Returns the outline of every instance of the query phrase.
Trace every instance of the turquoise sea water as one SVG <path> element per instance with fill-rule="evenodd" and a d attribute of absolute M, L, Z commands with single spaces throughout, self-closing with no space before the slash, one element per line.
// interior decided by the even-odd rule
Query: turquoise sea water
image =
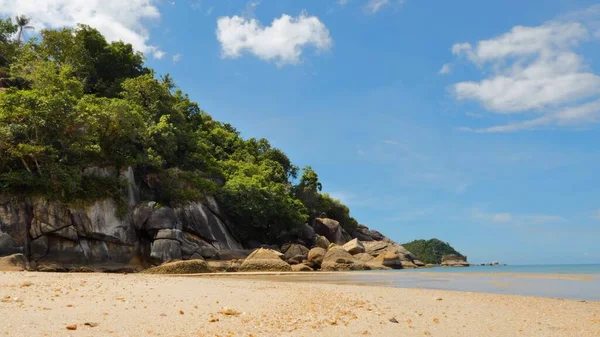
<path fill-rule="evenodd" d="M 466 268 L 456 269 L 458 268 L 445 268 L 441 267 L 428 269 L 409 270 L 405 269 L 400 271 L 409 272 L 447 272 L 454 273 L 458 272 L 465 273 L 517 273 L 554 274 L 565 274 L 580 275 L 591 274 L 600 275 L 600 264 L 586 264 L 582 265 L 576 264 L 572 265 L 519 265 L 497 266 L 474 266 Z"/>

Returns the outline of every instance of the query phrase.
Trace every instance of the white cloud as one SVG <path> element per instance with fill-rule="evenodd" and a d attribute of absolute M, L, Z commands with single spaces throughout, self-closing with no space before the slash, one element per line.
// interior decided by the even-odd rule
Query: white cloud
<path fill-rule="evenodd" d="M 272 22 L 271 26 L 263 27 L 257 19 L 248 19 L 238 16 L 219 18 L 217 22 L 217 38 L 221 44 L 223 58 L 239 58 L 245 53 L 250 53 L 266 61 L 274 61 L 279 65 L 300 63 L 304 48 L 311 45 L 320 51 L 329 50 L 333 43 L 327 28 L 316 16 L 308 16 L 304 13 L 295 18 L 285 14 Z"/>
<path fill-rule="evenodd" d="M 149 44 L 150 35 L 145 25 L 148 21 L 157 20 L 161 17 L 159 11 L 155 4 L 158 0 L 37 0 L 0 0 L 0 15 L 14 16 L 19 15 L 25 15 L 32 18 L 32 24 L 36 29 L 51 28 L 74 27 L 79 23 L 89 25 L 99 30 L 110 41 L 122 40 L 133 45 L 135 49 L 146 54 L 150 54 L 158 58 L 164 57 L 165 53 L 155 46 Z"/>
<path fill-rule="evenodd" d="M 376 13 L 384 7 L 390 4 L 390 0 L 369 0 L 365 7 L 366 11 L 370 12 L 371 13 Z"/>
<path fill-rule="evenodd" d="M 481 69 L 484 79 L 476 81 L 457 82 L 451 89 L 458 100 L 474 100 L 493 113 L 509 115 L 521 114 L 527 116 L 535 113 L 537 117 L 520 120 L 504 125 L 480 129 L 463 128 L 463 130 L 478 132 L 510 132 L 552 127 L 580 126 L 600 122 L 600 76 L 590 71 L 584 57 L 576 52 L 582 43 L 594 40 L 595 29 L 589 24 L 590 20 L 574 20 L 583 16 L 569 16 L 569 20 L 551 21 L 535 27 L 516 26 L 506 33 L 490 39 L 477 42 L 474 46 L 469 43 L 457 43 L 452 48 L 452 53 L 469 61 Z M 594 11 L 600 19 L 600 11 Z"/>
<path fill-rule="evenodd" d="M 178 53 L 178 54 L 173 55 L 172 60 L 175 64 L 176 63 L 180 62 L 183 57 L 183 55 Z"/>
<path fill-rule="evenodd" d="M 344 6 L 348 4 L 349 0 L 338 0 L 338 4 L 341 6 Z"/>
<path fill-rule="evenodd" d="M 514 214 L 506 212 L 500 213 L 490 213 L 482 211 L 479 209 L 473 209 L 471 212 L 471 218 L 476 221 L 500 224 L 505 224 L 517 227 L 532 228 L 539 225 L 543 225 L 555 223 L 559 223 L 565 221 L 564 217 L 553 215 L 526 215 Z"/>
<path fill-rule="evenodd" d="M 439 71 L 438 74 L 442 75 L 449 74 L 451 73 L 452 69 L 452 68 L 451 64 L 447 63 L 446 65 L 445 63 Z"/>

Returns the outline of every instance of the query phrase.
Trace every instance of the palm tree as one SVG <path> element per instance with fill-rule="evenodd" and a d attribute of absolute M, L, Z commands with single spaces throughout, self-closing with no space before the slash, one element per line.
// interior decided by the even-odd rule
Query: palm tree
<path fill-rule="evenodd" d="M 20 15 L 22 16 L 16 16 L 16 21 L 18 28 L 18 32 L 17 41 L 20 45 L 24 29 L 33 29 L 34 27 L 28 25 L 30 21 L 30 18 L 29 18 L 24 15 Z"/>

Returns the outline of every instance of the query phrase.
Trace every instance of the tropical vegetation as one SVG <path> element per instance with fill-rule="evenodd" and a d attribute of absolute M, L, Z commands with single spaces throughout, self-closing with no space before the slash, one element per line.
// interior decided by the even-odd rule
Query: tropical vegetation
<path fill-rule="evenodd" d="M 454 249 L 449 243 L 434 238 L 430 240 L 417 240 L 407 243 L 403 244 L 404 247 L 415 255 L 423 262 L 429 264 L 440 264 L 443 256 L 446 255 L 451 255 L 464 256 Z"/>
<path fill-rule="evenodd" d="M 140 176 L 151 176 L 159 182 L 157 200 L 162 205 L 178 205 L 202 199 L 206 195 L 217 196 L 244 240 L 280 241 L 304 223 L 324 213 L 340 222 L 347 231 L 352 232 L 358 224 L 350 215 L 348 207 L 324 193 L 316 171 L 309 167 L 299 170 L 285 153 L 274 147 L 265 139 L 244 139 L 233 125 L 215 120 L 176 86 L 169 75 L 160 76 L 144 65 L 144 57 L 125 42 L 109 42 L 96 30 L 86 25 L 56 30 L 42 30 L 36 38 L 22 42 L 24 29 L 28 29 L 29 18 L 18 17 L 16 23 L 10 19 L 0 20 L 0 192 L 16 195 L 40 195 L 67 203 L 89 202 L 105 198 L 122 198 L 126 187 L 115 177 L 106 178 L 84 174 L 84 169 L 92 167 L 134 168 Z"/>

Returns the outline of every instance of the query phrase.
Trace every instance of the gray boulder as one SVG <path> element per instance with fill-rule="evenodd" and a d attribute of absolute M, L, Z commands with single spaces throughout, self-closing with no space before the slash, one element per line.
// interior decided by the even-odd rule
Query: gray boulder
<path fill-rule="evenodd" d="M 152 243 L 151 248 L 151 259 L 159 263 L 169 262 L 182 259 L 181 245 L 179 241 L 175 240 L 167 239 L 157 239 Z"/>
<path fill-rule="evenodd" d="M 286 245 L 282 246 L 282 251 L 284 254 L 283 259 L 287 260 L 298 257 L 302 257 L 304 258 L 300 258 L 300 262 L 308 256 L 309 249 L 302 245 L 298 244 L 288 244 L 290 245 Z"/>
<path fill-rule="evenodd" d="M 342 229 L 338 221 L 332 219 L 326 218 L 316 218 L 314 222 L 314 228 L 316 233 L 320 235 L 325 236 L 330 242 L 335 243 L 339 245 L 343 245 L 346 241 L 343 236 Z"/>

